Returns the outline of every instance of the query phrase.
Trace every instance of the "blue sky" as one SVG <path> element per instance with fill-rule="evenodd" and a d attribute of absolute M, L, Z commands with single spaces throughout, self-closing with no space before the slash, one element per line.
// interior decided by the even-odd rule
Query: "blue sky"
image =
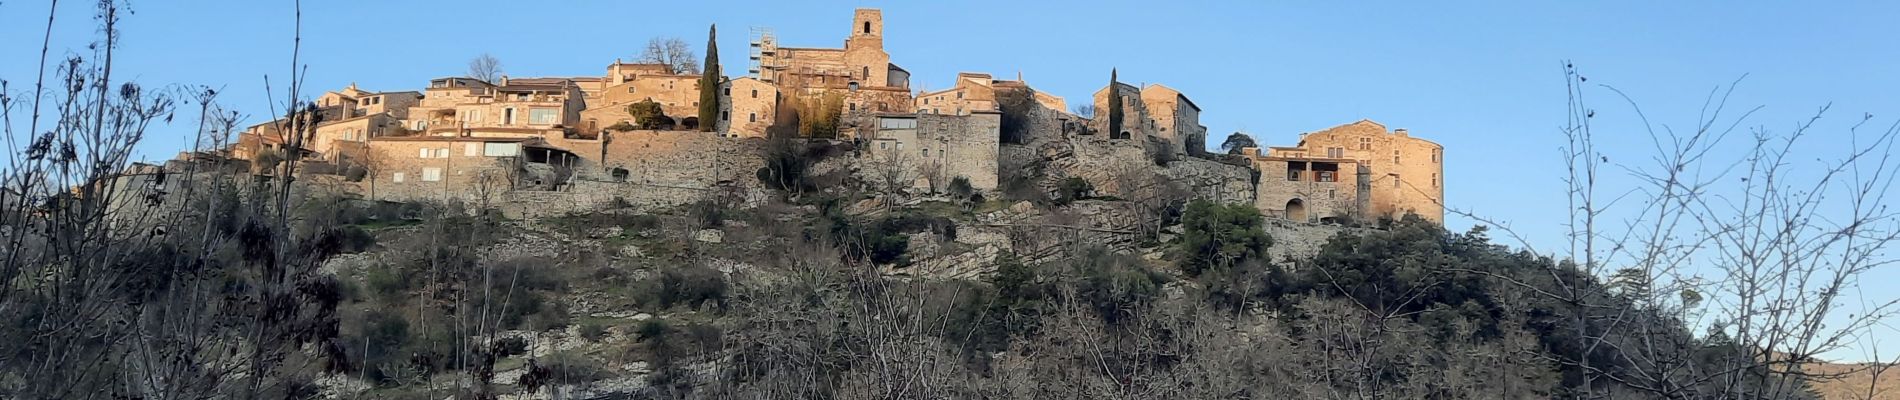
<path fill-rule="evenodd" d="M 1213 143 L 1229 131 L 1248 131 L 1264 144 L 1293 144 L 1301 133 L 1368 118 L 1444 144 L 1448 203 L 1511 222 L 1546 253 L 1562 244 L 1564 210 L 1559 127 L 1564 121 L 1563 61 L 1574 61 L 1590 79 L 1627 91 L 1658 124 L 1691 126 L 1707 92 L 1747 74 L 1731 105 L 1762 108 L 1746 125 L 1784 131 L 1830 102 L 1834 110 L 1817 127 L 1818 150 L 1838 151 L 1848 126 L 1870 112 L 1884 125 L 1900 115 L 1900 2 L 1176 2 L 1130 1 L 823 2 L 417 1 L 305 1 L 303 58 L 309 66 L 308 89 L 329 90 L 354 82 L 369 90 L 420 89 L 429 78 L 462 74 L 468 58 L 486 52 L 499 57 L 510 76 L 598 76 L 614 58 L 631 58 L 651 36 L 677 36 L 699 46 L 710 22 L 718 24 L 726 71 L 743 73 L 748 26 L 772 27 L 786 46 L 840 47 L 855 7 L 882 7 L 891 59 L 913 73 L 913 88 L 944 88 L 960 70 L 1025 77 L 1035 88 L 1077 101 L 1106 83 L 1110 67 L 1129 83 L 1163 83 L 1187 93 L 1199 106 Z M 148 85 L 191 84 L 225 88 L 223 101 L 257 121 L 269 113 L 262 86 L 265 73 L 280 81 L 289 68 L 290 1 L 228 0 L 133 1 L 134 15 L 127 16 L 118 72 Z M 46 2 L 0 0 L 0 79 L 30 83 Z M 72 0 L 62 3 L 53 52 L 82 51 L 92 35 L 90 3 Z M 144 146 L 146 158 L 163 159 L 184 146 L 192 125 L 161 126 Z M 1616 160 L 1642 159 L 1648 146 L 1639 135 L 1607 132 L 1606 155 Z M 1601 121 L 1631 121 L 1631 109 L 1596 93 Z M 1473 222 L 1451 217 L 1448 228 L 1463 231 Z"/>

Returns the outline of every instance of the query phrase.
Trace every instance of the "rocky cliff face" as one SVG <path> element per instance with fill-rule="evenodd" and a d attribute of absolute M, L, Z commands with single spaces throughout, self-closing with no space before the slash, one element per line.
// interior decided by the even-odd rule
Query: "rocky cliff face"
<path fill-rule="evenodd" d="M 1052 191 L 1063 181 L 1071 177 L 1079 177 L 1090 182 L 1101 194 L 1127 197 L 1143 188 L 1143 180 L 1150 176 L 1158 176 L 1181 186 L 1196 197 L 1224 203 L 1251 203 L 1254 197 L 1254 171 L 1247 167 L 1192 157 L 1181 157 L 1158 163 L 1149 150 L 1128 140 L 1112 140 L 1091 136 L 1076 136 L 1063 139 L 1041 140 L 1028 145 L 1005 145 L 1001 153 L 1004 179 L 1027 179 L 1035 182 L 1045 190 Z"/>

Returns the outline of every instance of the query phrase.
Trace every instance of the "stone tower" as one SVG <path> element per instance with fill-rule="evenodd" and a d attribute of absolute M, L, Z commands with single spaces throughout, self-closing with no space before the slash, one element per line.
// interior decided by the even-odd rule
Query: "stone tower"
<path fill-rule="evenodd" d="M 868 86 L 886 86 L 889 79 L 890 58 L 883 48 L 883 23 L 880 9 L 857 9 L 854 14 L 851 34 L 846 41 L 844 52 L 844 63 L 850 69 L 849 74 L 852 81 Z"/>
<path fill-rule="evenodd" d="M 877 9 L 856 9 L 854 15 L 854 20 L 852 26 L 852 32 L 847 42 L 847 47 L 863 46 L 867 47 L 882 48 L 882 32 L 884 27 L 881 16 L 881 11 Z"/>

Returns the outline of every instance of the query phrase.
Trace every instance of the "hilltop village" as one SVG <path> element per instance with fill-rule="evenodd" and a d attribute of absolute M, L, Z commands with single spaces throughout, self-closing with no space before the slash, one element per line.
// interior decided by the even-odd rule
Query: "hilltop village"
<path fill-rule="evenodd" d="M 371 91 L 353 85 L 317 97 L 313 127 L 287 136 L 283 119 L 249 127 L 226 149 L 182 156 L 245 161 L 253 174 L 268 175 L 285 159 L 302 162 L 296 176 L 376 201 L 461 200 L 487 203 L 515 215 L 548 216 L 618 204 L 651 207 L 678 206 L 723 190 L 757 199 L 767 190 L 764 171 L 770 138 L 788 137 L 847 149 L 813 168 L 910 183 L 905 193 L 938 193 L 959 178 L 979 194 L 1021 189 L 1051 191 L 1077 177 L 1101 194 L 1132 198 L 1143 186 L 1128 177 L 1139 174 L 1182 185 L 1196 197 L 1254 205 L 1266 215 L 1306 224 L 1396 218 L 1411 212 L 1432 221 L 1443 221 L 1443 148 L 1434 143 L 1365 119 L 1300 135 L 1293 145 L 1237 148 L 1228 155 L 1205 152 L 1209 131 L 1198 122 L 1202 110 L 1188 95 L 1161 84 L 1136 86 L 1114 81 L 1094 93 L 1089 104 L 1071 109 L 1066 99 L 1036 90 L 1027 82 L 975 72 L 958 73 L 951 88 L 927 92 L 912 89 L 910 74 L 884 49 L 885 24 L 879 9 L 859 9 L 854 12 L 842 48 L 782 47 L 768 30 L 753 30 L 745 76 L 731 77 L 709 64 L 714 80 L 664 64 L 611 62 L 600 77 L 446 77 L 430 80 L 422 90 Z M 717 81 L 717 118 L 701 120 L 702 82 Z"/>

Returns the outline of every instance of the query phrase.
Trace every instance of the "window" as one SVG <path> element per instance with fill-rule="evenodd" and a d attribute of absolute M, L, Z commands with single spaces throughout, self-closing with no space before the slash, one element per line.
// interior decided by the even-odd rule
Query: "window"
<path fill-rule="evenodd" d="M 925 149 L 921 149 L 921 156 L 924 157 L 929 157 L 930 153 L 928 148 L 923 148 Z"/>
<path fill-rule="evenodd" d="M 882 149 L 888 149 L 888 143 L 890 142 L 880 142 L 879 144 L 879 148 Z"/>
<path fill-rule="evenodd" d="M 1336 171 L 1317 171 L 1317 181 L 1322 182 L 1336 182 L 1337 180 L 1335 175 Z"/>
<path fill-rule="evenodd" d="M 1359 150 L 1371 150 L 1371 138 L 1361 137 L 1359 140 Z"/>
<path fill-rule="evenodd" d="M 433 158 L 433 154 L 431 149 L 423 148 L 419 150 L 419 158 Z"/>
<path fill-rule="evenodd" d="M 1343 148 L 1337 147 L 1327 147 L 1327 158 L 1343 158 Z"/>
<path fill-rule="evenodd" d="M 1393 155 L 1393 162 L 1395 165 L 1400 163 L 1400 153 L 1398 150 L 1394 150 Z"/>
<path fill-rule="evenodd" d="M 471 157 L 477 156 L 481 154 L 481 145 L 478 143 L 467 143 L 465 146 L 464 156 Z"/>
<path fill-rule="evenodd" d="M 1437 163 L 1441 162 L 1441 155 L 1442 149 L 1434 149 L 1431 158 L 1433 163 Z"/>
<path fill-rule="evenodd" d="M 725 96 L 730 96 L 731 88 L 727 87 L 723 89 L 723 92 Z"/>
<path fill-rule="evenodd" d="M 1433 173 L 1431 179 L 1431 181 L 1432 187 L 1436 188 L 1439 187 L 1439 178 L 1437 173 Z"/>
<path fill-rule="evenodd" d="M 868 78 L 869 76 L 869 67 L 864 65 L 863 69 L 862 76 Z"/>
<path fill-rule="evenodd" d="M 956 98 L 959 99 L 965 98 L 964 97 L 964 92 L 960 91 L 956 93 Z"/>
<path fill-rule="evenodd" d="M 635 93 L 636 91 L 636 87 L 632 86 L 628 86 L 627 89 L 627 93 Z"/>
<path fill-rule="evenodd" d="M 758 98 L 758 90 L 754 89 L 752 90 L 751 91 L 751 97 L 754 98 Z"/>
<path fill-rule="evenodd" d="M 394 172 L 392 178 L 393 182 L 401 183 L 405 181 L 405 172 Z"/>
<path fill-rule="evenodd" d="M 1294 166 L 1290 166 L 1287 172 L 1286 181 L 1301 181 L 1304 170 Z"/>
<path fill-rule="evenodd" d="M 858 110 L 857 109 L 857 104 L 855 103 L 849 103 L 848 106 L 849 110 L 854 111 Z"/>
<path fill-rule="evenodd" d="M 529 123 L 532 125 L 551 125 L 556 123 L 558 115 L 558 110 L 547 108 L 530 109 L 530 119 Z"/>
<path fill-rule="evenodd" d="M 898 150 L 902 150 L 902 142 L 896 142 L 894 146 L 895 149 Z"/>
<path fill-rule="evenodd" d="M 729 121 L 730 119 L 729 115 L 729 111 L 722 110 L 721 113 L 721 120 L 724 121 Z"/>
<path fill-rule="evenodd" d="M 748 122 L 756 122 L 756 113 L 749 113 L 748 116 Z"/>
<path fill-rule="evenodd" d="M 1328 199 L 1332 199 L 1335 198 L 1336 194 L 1336 189 L 1329 189 L 1328 194 Z"/>
<path fill-rule="evenodd" d="M 503 118 L 502 125 L 515 125 L 515 112 L 514 108 L 505 108 Z"/>
<path fill-rule="evenodd" d="M 484 143 L 483 152 L 483 156 L 498 157 L 510 157 L 518 155 L 520 146 L 515 143 L 507 143 L 492 142 L 488 143 Z"/>
<path fill-rule="evenodd" d="M 1396 174 L 1392 174 L 1393 188 L 1397 188 L 1401 187 L 1401 183 L 1400 176 Z"/>
<path fill-rule="evenodd" d="M 915 118 L 880 118 L 880 129 L 917 129 L 917 122 Z"/>
<path fill-rule="evenodd" d="M 425 182 L 431 182 L 440 181 L 442 178 L 442 169 L 435 167 L 427 167 L 422 170 L 422 176 L 421 180 Z"/>
<path fill-rule="evenodd" d="M 468 122 L 482 122 L 482 113 L 480 109 L 472 109 L 464 112 L 464 116 L 463 119 Z"/>
<path fill-rule="evenodd" d="M 449 158 L 449 151 L 447 147 L 435 149 L 435 158 Z"/>

